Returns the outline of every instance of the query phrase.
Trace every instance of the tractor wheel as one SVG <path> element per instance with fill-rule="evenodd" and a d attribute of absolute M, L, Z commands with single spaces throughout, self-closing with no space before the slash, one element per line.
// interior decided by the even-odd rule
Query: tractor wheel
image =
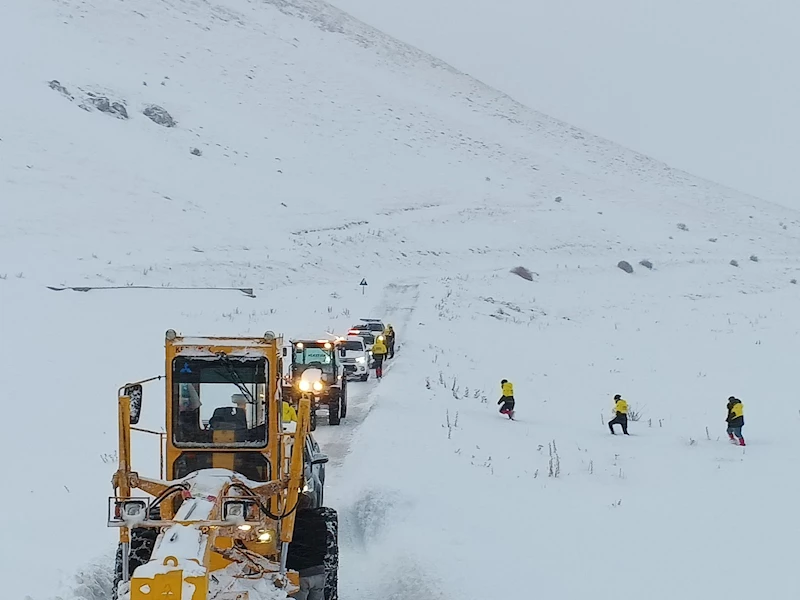
<path fill-rule="evenodd" d="M 311 431 L 315 431 L 317 427 L 317 416 L 316 409 L 312 407 L 312 408 L 310 416 L 310 429 Z"/>
<path fill-rule="evenodd" d="M 338 397 L 329 399 L 328 409 L 329 417 L 329 425 L 339 425 L 341 418 L 341 404 L 342 400 Z"/>
<path fill-rule="evenodd" d="M 131 531 L 130 541 L 129 562 L 129 576 L 139 566 L 146 563 L 150 560 L 158 534 L 157 529 L 141 528 L 133 528 Z M 112 600 L 117 600 L 118 596 L 118 587 L 122 579 L 123 572 L 122 563 L 122 547 L 120 543 L 118 547 L 115 560 L 115 569 L 112 592 Z"/>
<path fill-rule="evenodd" d="M 339 557 L 338 534 L 338 514 L 334 509 L 322 506 L 319 510 L 325 521 L 327 530 L 326 541 L 326 551 L 325 556 L 326 578 L 324 593 L 325 600 L 338 600 L 338 575 Z"/>
<path fill-rule="evenodd" d="M 346 417 L 348 405 L 347 391 L 345 387 L 340 403 L 340 416 L 343 420 Z"/>

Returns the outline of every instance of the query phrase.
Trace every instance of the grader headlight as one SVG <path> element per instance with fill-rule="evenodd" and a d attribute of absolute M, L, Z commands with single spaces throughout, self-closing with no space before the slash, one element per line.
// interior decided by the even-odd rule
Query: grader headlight
<path fill-rule="evenodd" d="M 271 542 L 274 538 L 275 532 L 271 530 L 259 530 L 258 534 L 258 538 L 257 538 L 260 543 L 267 543 Z"/>
<path fill-rule="evenodd" d="M 247 512 L 247 504 L 245 501 L 237 500 L 229 500 L 224 502 L 223 507 L 223 516 L 224 520 L 234 523 L 242 523 L 246 520 Z"/>
<path fill-rule="evenodd" d="M 135 525 L 143 521 L 147 520 L 149 502 L 144 499 L 122 499 L 110 498 L 111 503 L 108 526 L 116 526 L 118 527 Z"/>
<path fill-rule="evenodd" d="M 313 384 L 313 390 L 316 391 L 322 391 L 324 387 L 323 383 L 319 381 L 315 381 Z"/>
<path fill-rule="evenodd" d="M 298 386 L 300 390 L 305 392 L 310 391 L 311 387 L 311 383 L 309 381 L 305 380 L 300 380 L 298 384 Z"/>

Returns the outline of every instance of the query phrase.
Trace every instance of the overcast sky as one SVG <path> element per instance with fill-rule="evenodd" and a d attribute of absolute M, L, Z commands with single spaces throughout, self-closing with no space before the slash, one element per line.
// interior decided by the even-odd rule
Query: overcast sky
<path fill-rule="evenodd" d="M 691 172 L 773 201 L 800 208 L 800 0 L 330 0 L 333 4 L 376 27 L 426 51 L 510 95 L 529 106 Z"/>

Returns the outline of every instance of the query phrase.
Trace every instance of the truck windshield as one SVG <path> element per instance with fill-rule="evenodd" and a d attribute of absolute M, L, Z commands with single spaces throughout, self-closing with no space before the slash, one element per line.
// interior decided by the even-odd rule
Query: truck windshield
<path fill-rule="evenodd" d="M 177 357 L 172 363 L 172 389 L 173 439 L 176 446 L 187 447 L 266 447 L 267 389 L 268 366 L 265 358 L 229 357 L 222 355 L 208 358 L 191 358 Z"/>
<path fill-rule="evenodd" d="M 342 343 L 342 347 L 347 351 L 364 351 L 364 343 L 360 341 L 349 340 Z"/>
<path fill-rule="evenodd" d="M 323 347 L 309 346 L 304 345 L 302 348 L 298 348 L 295 344 L 293 356 L 293 364 L 299 372 L 308 367 L 318 368 L 326 373 L 333 373 L 333 348 L 327 349 Z"/>

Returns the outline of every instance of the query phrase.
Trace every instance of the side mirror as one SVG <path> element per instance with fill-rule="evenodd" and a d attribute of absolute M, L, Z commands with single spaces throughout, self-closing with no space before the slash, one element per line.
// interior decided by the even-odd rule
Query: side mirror
<path fill-rule="evenodd" d="M 134 425 L 138 424 L 140 418 L 142 405 L 143 389 L 141 384 L 126 386 L 124 390 L 124 395 L 130 397 L 130 424 Z"/>
<path fill-rule="evenodd" d="M 288 349 L 285 347 L 283 347 L 282 350 L 282 355 L 283 357 L 287 357 L 288 355 Z"/>
<path fill-rule="evenodd" d="M 340 356 L 343 358 L 345 358 L 347 354 L 347 350 L 345 348 L 341 348 L 340 351 Z"/>
<path fill-rule="evenodd" d="M 329 457 L 325 454 L 320 453 L 314 455 L 311 462 L 312 465 L 325 464 L 329 462 Z"/>

